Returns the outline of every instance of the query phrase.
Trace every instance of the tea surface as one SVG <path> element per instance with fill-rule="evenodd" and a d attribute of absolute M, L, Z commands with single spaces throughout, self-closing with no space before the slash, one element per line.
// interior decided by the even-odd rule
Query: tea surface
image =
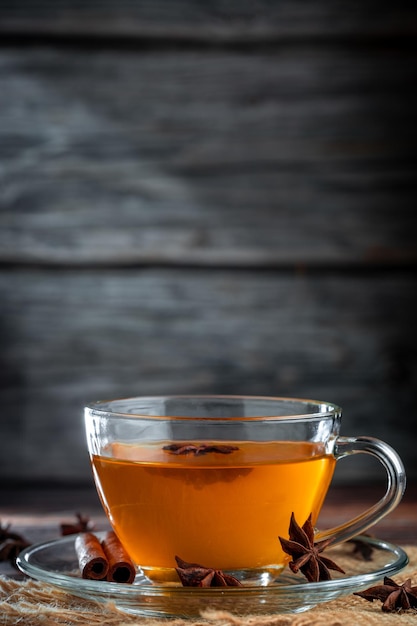
<path fill-rule="evenodd" d="M 334 471 L 335 458 L 324 453 L 323 444 L 292 442 L 231 442 L 239 448 L 226 455 L 216 452 L 198 455 L 192 453 L 177 455 L 162 449 L 169 441 L 148 445 L 113 443 L 109 449 L 110 456 L 92 456 L 94 474 L 100 497 L 109 519 L 119 537 L 136 563 L 144 567 L 175 568 L 175 554 L 186 560 L 225 570 L 257 568 L 284 563 L 288 557 L 283 554 L 278 539 L 279 535 L 287 537 L 291 511 L 302 524 L 311 512 L 316 521 Z M 198 442 L 194 445 L 217 442 Z"/>

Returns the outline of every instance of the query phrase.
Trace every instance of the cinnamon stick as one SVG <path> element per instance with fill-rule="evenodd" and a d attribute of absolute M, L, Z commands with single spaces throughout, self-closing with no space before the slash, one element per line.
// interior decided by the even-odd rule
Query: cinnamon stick
<path fill-rule="evenodd" d="M 109 563 L 98 538 L 92 533 L 87 532 L 77 535 L 75 542 L 75 547 L 82 576 L 85 579 L 102 580 L 106 578 L 109 567 Z"/>
<path fill-rule="evenodd" d="M 107 581 L 122 583 L 131 583 L 134 581 L 136 574 L 136 569 L 128 554 L 113 531 L 108 531 L 101 543 L 105 554 L 109 564 L 107 575 Z"/>

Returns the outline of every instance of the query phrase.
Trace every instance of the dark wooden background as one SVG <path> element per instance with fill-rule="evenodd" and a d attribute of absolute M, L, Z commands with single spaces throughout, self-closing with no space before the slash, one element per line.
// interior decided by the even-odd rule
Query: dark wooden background
<path fill-rule="evenodd" d="M 368 434 L 385 439 L 401 452 L 410 480 L 417 480 L 415 421 L 417 416 L 417 246 L 417 96 L 417 6 L 415 2 L 276 0 L 180 0 L 138 1 L 1 0 L 0 15 L 0 480 L 26 483 L 91 484 L 82 426 L 82 406 L 89 400 L 138 394 L 189 393 L 231 393 L 293 395 L 337 402 L 345 409 L 343 435 Z M 381 477 L 376 465 L 345 460 L 338 479 L 355 483 Z"/>

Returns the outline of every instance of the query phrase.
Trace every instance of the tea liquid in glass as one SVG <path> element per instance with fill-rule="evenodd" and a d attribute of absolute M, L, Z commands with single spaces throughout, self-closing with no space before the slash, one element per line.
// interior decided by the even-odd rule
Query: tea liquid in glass
<path fill-rule="evenodd" d="M 117 534 L 135 562 L 143 568 L 172 568 L 176 566 L 175 554 L 185 560 L 224 570 L 229 570 L 283 566 L 290 558 L 282 552 L 278 536 L 287 537 L 291 512 L 302 525 L 311 512 L 315 524 L 332 477 L 335 464 L 334 456 L 325 454 L 323 444 L 298 442 L 230 442 L 239 448 L 228 454 L 216 453 L 175 455 L 162 448 L 172 442 L 159 442 L 145 445 L 114 443 L 109 446 L 110 456 L 92 456 L 93 471 L 99 494 L 108 517 Z M 195 445 L 216 443 L 198 441 Z"/>

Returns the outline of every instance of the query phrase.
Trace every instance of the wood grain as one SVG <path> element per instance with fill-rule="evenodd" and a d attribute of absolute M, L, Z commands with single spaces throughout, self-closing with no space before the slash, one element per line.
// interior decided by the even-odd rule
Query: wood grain
<path fill-rule="evenodd" d="M 391 4 L 367 0 L 356 2 L 316 0 L 313 4 L 308 0 L 280 0 L 280 2 L 236 0 L 208 0 L 201 2 L 194 0 L 145 0 L 112 2 L 108 0 L 89 0 L 85 2 L 74 2 L 70 0 L 38 0 L 29 3 L 25 0 L 2 0 L 1 9 L 0 32 L 18 34 L 64 35 L 87 36 L 90 40 L 94 36 L 118 36 L 158 40 L 169 38 L 176 41 L 205 41 L 211 44 L 218 42 L 231 42 L 246 45 L 255 42 L 259 44 L 289 38 L 301 39 L 324 36 L 333 39 L 348 36 L 357 39 L 359 35 L 367 38 L 397 35 L 415 35 L 417 28 L 416 11 L 413 3 L 401 1 Z"/>
<path fill-rule="evenodd" d="M 0 274 L 3 382 L 8 382 L 1 394 L 3 432 L 9 443 L 1 455 L 0 470 L 17 478 L 90 480 L 81 421 L 83 403 L 96 399 L 134 395 L 207 392 L 313 396 L 342 405 L 345 410 L 344 434 L 371 434 L 386 439 L 402 453 L 412 475 L 415 470 L 415 445 L 407 434 L 414 421 L 414 360 L 417 347 L 409 279 L 390 275 L 376 277 L 345 277 L 343 281 L 333 276 L 232 271 L 150 270 L 56 272 L 30 271 Z M 347 477 L 359 476 L 362 465 L 346 462 Z M 47 446 L 48 454 L 40 453 Z"/>
<path fill-rule="evenodd" d="M 412 157 L 415 151 L 417 101 L 408 88 L 417 75 L 415 55 L 389 56 L 381 66 L 380 55 L 363 56 L 360 52 L 342 50 L 329 56 L 324 47 L 258 55 L 214 52 L 142 54 L 100 51 L 88 53 L 88 64 L 84 52 L 46 49 L 3 51 L 1 57 L 0 90 L 2 94 L 2 114 L 0 118 L 0 157 L 2 164 L 0 263 L 59 265 L 141 265 L 164 264 L 292 268 L 296 265 L 357 266 L 415 265 L 417 259 L 415 199 L 417 188 Z"/>
<path fill-rule="evenodd" d="M 0 313 L 0 473 L 22 482 L 86 483 L 90 478 L 82 425 L 82 407 L 89 399 L 145 393 L 203 392 L 281 394 L 325 398 L 345 407 L 345 434 L 371 434 L 387 440 L 402 453 L 411 481 L 417 477 L 412 431 L 416 403 L 417 187 L 416 7 L 403 1 L 386 7 L 372 1 L 350 2 L 189 0 L 131 1 L 3 0 L 0 9 Z M 376 467 L 355 459 L 342 470 L 338 481 L 356 483 L 379 476 Z"/>

